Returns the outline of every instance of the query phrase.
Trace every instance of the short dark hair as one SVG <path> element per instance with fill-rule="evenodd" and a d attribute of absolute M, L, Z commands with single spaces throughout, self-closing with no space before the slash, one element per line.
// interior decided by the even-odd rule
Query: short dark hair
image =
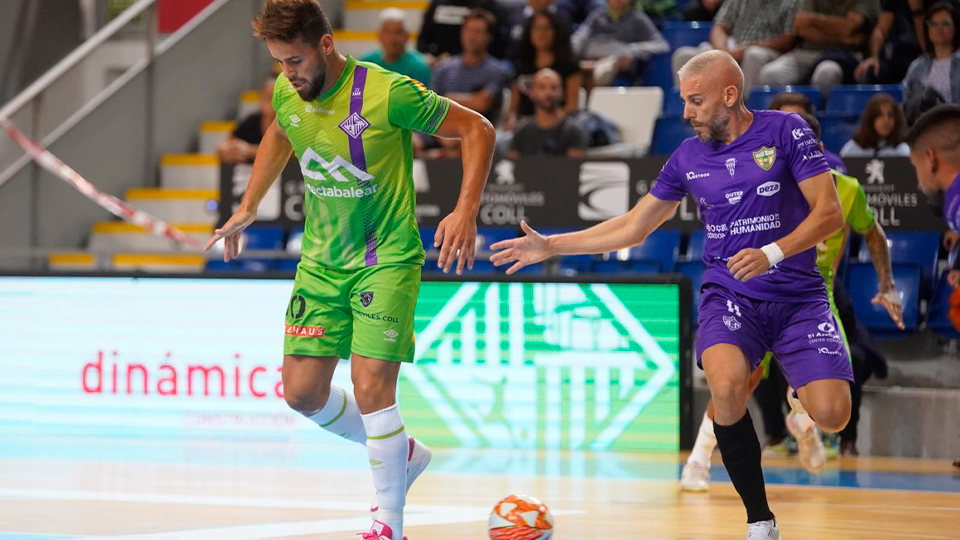
<path fill-rule="evenodd" d="M 868 102 L 862 115 L 861 120 L 852 138 L 861 148 L 878 148 L 881 141 L 886 142 L 888 146 L 895 147 L 904 141 L 906 134 L 906 120 L 900 104 L 889 94 L 883 93 L 876 93 Z M 881 108 L 886 105 L 890 106 L 893 110 L 895 122 L 894 128 L 885 139 L 881 139 L 874 127 L 875 120 L 881 114 Z"/>
<path fill-rule="evenodd" d="M 815 111 L 812 101 L 806 96 L 800 93 L 788 92 L 783 92 L 776 95 L 767 107 L 771 110 L 778 110 L 785 106 L 795 106 L 802 107 L 808 113 L 812 115 Z"/>
<path fill-rule="evenodd" d="M 805 112 L 803 112 L 798 114 L 810 127 L 813 132 L 815 139 L 819 142 L 821 139 L 821 126 L 819 120 L 812 114 Z"/>
<path fill-rule="evenodd" d="M 464 18 L 463 22 L 464 26 L 469 20 L 480 20 L 486 24 L 487 28 L 487 32 L 492 38 L 496 33 L 496 29 L 497 21 L 495 16 L 491 12 L 481 8 L 475 8 L 470 10 Z"/>
<path fill-rule="evenodd" d="M 325 13 L 317 0 L 268 0 L 263 8 L 258 14 L 252 23 L 255 37 L 266 40 L 277 40 L 287 43 L 291 43 L 299 39 L 315 47 L 323 35 L 332 35 L 332 27 Z"/>
<path fill-rule="evenodd" d="M 928 144 L 930 139 L 937 135 L 952 135 L 952 139 L 940 142 L 960 147 L 960 105 L 954 104 L 941 104 L 924 113 L 915 123 L 907 136 L 906 141 L 913 150 L 922 149 Z M 960 148 L 951 149 L 955 151 Z"/>

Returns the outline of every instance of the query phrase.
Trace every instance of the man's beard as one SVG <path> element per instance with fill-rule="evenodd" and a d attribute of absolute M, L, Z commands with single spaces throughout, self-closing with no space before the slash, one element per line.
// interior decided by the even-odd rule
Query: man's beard
<path fill-rule="evenodd" d="M 553 113 L 558 109 L 560 105 L 558 100 L 550 99 L 541 99 L 535 104 L 538 108 L 548 113 Z"/>
<path fill-rule="evenodd" d="M 703 134 L 698 134 L 698 136 L 702 142 L 722 142 L 727 140 L 729 134 L 728 129 L 730 116 L 728 112 L 724 112 L 719 116 L 707 124 L 706 123 L 707 132 Z"/>
<path fill-rule="evenodd" d="M 313 80 L 309 82 L 307 87 L 297 92 L 303 101 L 314 101 L 319 96 L 325 81 L 326 70 L 324 68 Z"/>

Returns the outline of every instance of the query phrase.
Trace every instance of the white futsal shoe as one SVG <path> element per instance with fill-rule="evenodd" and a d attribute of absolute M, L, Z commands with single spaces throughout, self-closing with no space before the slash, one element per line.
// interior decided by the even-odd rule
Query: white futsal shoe
<path fill-rule="evenodd" d="M 798 457 L 802 466 L 809 472 L 813 474 L 819 474 L 824 468 L 827 461 L 827 452 L 822 442 L 819 430 L 814 426 L 805 432 L 801 432 L 800 428 L 796 425 L 796 413 L 791 410 L 786 419 L 786 424 L 788 429 L 795 438 L 798 446 Z"/>
<path fill-rule="evenodd" d="M 778 526 L 775 520 L 767 520 L 749 524 L 748 534 L 747 532 L 746 540 L 782 540 Z"/>
<path fill-rule="evenodd" d="M 682 490 L 693 492 L 706 492 L 709 488 L 709 483 L 710 473 L 708 468 L 695 461 L 690 461 L 685 464 L 682 471 L 680 483 Z"/>
<path fill-rule="evenodd" d="M 432 452 L 426 445 L 416 440 L 412 437 L 408 437 L 409 447 L 407 467 L 407 474 L 406 491 L 408 493 L 414 481 L 419 477 L 429 464 L 432 458 Z M 375 520 L 379 507 L 376 496 L 371 504 L 370 509 L 371 515 Z"/>

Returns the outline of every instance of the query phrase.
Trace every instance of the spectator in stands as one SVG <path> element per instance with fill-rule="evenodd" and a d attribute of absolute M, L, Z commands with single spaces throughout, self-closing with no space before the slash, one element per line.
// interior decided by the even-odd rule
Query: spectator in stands
<path fill-rule="evenodd" d="M 461 30 L 467 16 L 475 9 L 482 9 L 490 13 L 494 19 L 491 44 L 489 50 L 492 55 L 502 59 L 506 51 L 506 30 L 502 31 L 498 26 L 505 19 L 501 5 L 497 0 L 432 0 L 424 14 L 419 36 L 417 42 L 417 49 L 424 54 L 431 66 L 434 66 L 451 56 L 459 55 L 462 51 Z"/>
<path fill-rule="evenodd" d="M 815 110 L 813 104 L 809 98 L 802 94 L 787 92 L 783 92 L 775 96 L 768 106 L 769 110 L 776 110 L 799 114 L 804 113 L 815 117 Z M 824 157 L 832 169 L 834 169 L 842 173 L 847 174 L 847 169 L 841 158 L 836 154 L 829 150 L 823 148 Z M 819 133 L 820 129 L 818 127 L 815 131 Z"/>
<path fill-rule="evenodd" d="M 510 43 L 508 59 L 514 60 L 519 52 L 519 45 L 522 39 L 524 31 L 531 18 L 535 14 L 546 12 L 552 14 L 568 26 L 568 33 L 572 23 L 568 13 L 558 8 L 554 0 L 527 0 L 525 4 L 518 6 L 509 14 L 507 25 L 508 27 Z"/>
<path fill-rule="evenodd" d="M 615 77 L 622 74 L 630 82 L 637 80 L 642 64 L 654 55 L 669 52 L 669 46 L 652 21 L 644 12 L 634 9 L 629 0 L 607 0 L 607 7 L 594 10 L 573 36 L 574 51 L 584 59 L 595 62 L 588 64 L 593 70 L 593 83 L 602 86 L 610 84 Z"/>
<path fill-rule="evenodd" d="M 712 48 L 729 52 L 740 65 L 744 75 L 744 87 L 746 91 L 756 84 L 761 68 L 792 48 L 796 40 L 792 21 L 800 4 L 800 0 L 783 0 L 771 6 L 769 0 L 726 0 L 717 13 L 710 35 L 710 42 L 702 44 L 698 47 L 680 47 L 673 53 L 672 62 L 675 86 L 679 84 L 676 73 L 688 60 L 700 52 Z"/>
<path fill-rule="evenodd" d="M 837 84 L 854 82 L 854 71 L 862 57 L 861 52 L 879 16 L 879 0 L 803 0 L 801 7 L 794 19 L 795 32 L 802 40 L 798 47 L 784 54 L 760 69 L 759 84 L 775 86 L 810 83 L 819 87 L 825 95 Z"/>
<path fill-rule="evenodd" d="M 534 75 L 531 96 L 535 109 L 535 115 L 522 121 L 514 134 L 508 155 L 512 160 L 522 156 L 534 156 L 541 155 L 579 157 L 585 156 L 588 140 L 587 134 L 583 128 L 567 116 L 561 104 L 564 97 L 563 84 L 560 74 L 549 68 L 543 68 Z"/>
<path fill-rule="evenodd" d="M 276 79 L 272 74 L 265 78 L 261 88 L 258 102 L 259 112 L 249 115 L 240 122 L 231 134 L 218 145 L 217 152 L 221 162 L 234 164 L 239 163 L 252 163 L 255 157 L 263 135 L 275 118 L 275 111 L 272 104 L 273 93 Z"/>
<path fill-rule="evenodd" d="M 378 39 L 381 44 L 381 48 L 370 52 L 363 56 L 361 60 L 373 63 L 391 71 L 402 74 L 419 81 L 425 85 L 429 85 L 431 74 L 430 67 L 421 53 L 407 48 L 409 34 L 405 26 L 405 17 L 402 10 L 395 8 L 389 8 L 382 11 L 379 16 L 380 25 L 378 35 Z"/>
<path fill-rule="evenodd" d="M 566 15 L 574 26 L 582 24 L 593 11 L 598 8 L 602 8 L 606 6 L 606 0 L 556 0 L 554 4 L 558 10 Z"/>
<path fill-rule="evenodd" d="M 911 121 L 929 108 L 924 102 L 934 105 L 938 102 L 960 103 L 960 32 L 957 27 L 960 23 L 960 15 L 955 7 L 948 2 L 937 2 L 927 11 L 926 26 L 924 37 L 927 52 L 911 64 L 903 81 L 904 93 L 904 108 L 911 112 Z"/>
<path fill-rule="evenodd" d="M 692 22 L 697 21 L 713 21 L 725 0 L 694 0 L 687 3 L 682 10 L 682 17 L 684 21 Z"/>
<path fill-rule="evenodd" d="M 545 68 L 549 68 L 558 73 L 562 81 L 561 105 L 565 113 L 572 114 L 579 108 L 579 93 L 583 80 L 579 65 L 572 51 L 569 29 L 559 15 L 544 10 L 527 19 L 518 47 L 518 55 L 515 61 L 515 77 L 512 88 L 508 119 L 505 128 L 511 130 L 515 128 L 517 121 L 534 114 L 534 105 L 529 95 L 531 90 L 534 74 Z"/>
<path fill-rule="evenodd" d="M 861 121 L 852 139 L 843 146 L 840 152 L 841 157 L 880 157 L 909 156 L 909 147 L 905 142 L 907 125 L 903 112 L 894 98 L 888 94 L 880 93 L 873 96 L 868 103 L 861 117 Z"/>
<path fill-rule="evenodd" d="M 461 30 L 462 54 L 452 58 L 437 67 L 434 73 L 432 88 L 438 93 L 451 99 L 464 106 L 480 113 L 495 123 L 502 101 L 503 91 L 510 82 L 511 70 L 505 63 L 490 56 L 488 51 L 496 30 L 494 16 L 483 9 L 474 9 L 465 18 Z"/>
<path fill-rule="evenodd" d="M 869 56 L 862 61 L 855 70 L 855 76 L 858 82 L 869 84 L 886 84 L 899 83 L 904 77 L 911 62 L 923 52 L 922 42 L 917 36 L 924 36 L 924 23 L 923 0 L 881 0 L 881 11 L 877 24 L 870 37 L 869 46 Z"/>

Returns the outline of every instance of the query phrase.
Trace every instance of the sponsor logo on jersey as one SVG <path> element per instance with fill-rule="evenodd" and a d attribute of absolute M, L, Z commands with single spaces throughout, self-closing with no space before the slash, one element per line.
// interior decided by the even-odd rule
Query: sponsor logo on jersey
<path fill-rule="evenodd" d="M 818 331 L 826 333 L 831 333 L 835 332 L 836 328 L 831 322 L 825 322 L 818 325 Z"/>
<path fill-rule="evenodd" d="M 774 164 L 776 159 L 776 152 L 775 148 L 767 147 L 761 147 L 760 150 L 753 152 L 753 157 L 758 166 L 765 170 L 770 170 Z"/>
<path fill-rule="evenodd" d="M 841 355 L 840 351 L 831 350 L 825 347 L 821 347 L 817 349 L 820 354 L 831 355 Z"/>
<path fill-rule="evenodd" d="M 286 324 L 285 327 L 285 334 L 300 337 L 313 337 L 320 338 L 324 336 L 325 329 L 321 326 L 312 327 Z"/>
<path fill-rule="evenodd" d="M 374 292 L 370 291 L 365 291 L 360 293 L 360 300 L 363 307 L 368 307 L 372 302 L 374 298 Z"/>
<path fill-rule="evenodd" d="M 357 113 L 355 112 L 339 124 L 340 129 L 342 130 L 351 137 L 355 139 L 359 138 L 365 129 L 366 129 L 370 126 L 369 122 Z"/>
<path fill-rule="evenodd" d="M 697 173 L 689 170 L 686 174 L 687 181 L 691 181 L 695 179 L 709 177 L 710 173 L 709 172 L 703 173 Z"/>
<path fill-rule="evenodd" d="M 304 297 L 300 295 L 295 295 L 297 296 L 292 297 L 290 302 L 289 309 L 289 313 L 292 319 L 299 319 L 304 315 L 306 307 L 306 302 Z"/>
<path fill-rule="evenodd" d="M 743 191 L 737 190 L 726 193 L 726 198 L 731 205 L 739 204 L 742 199 Z"/>
<path fill-rule="evenodd" d="M 298 128 L 301 121 L 300 117 L 298 115 L 294 114 L 290 115 L 289 119 L 290 121 L 291 127 Z"/>
<path fill-rule="evenodd" d="M 389 329 L 383 332 L 385 336 L 384 341 L 392 343 L 396 343 L 396 339 L 400 333 L 393 329 Z"/>
<path fill-rule="evenodd" d="M 780 183 L 771 181 L 772 182 L 767 182 L 758 186 L 756 191 L 758 195 L 763 196 L 769 197 L 779 192 L 780 188 Z"/>
<path fill-rule="evenodd" d="M 823 153 L 818 150 L 805 154 L 804 154 L 801 160 L 805 162 L 808 161 L 813 160 L 824 157 Z"/>
<path fill-rule="evenodd" d="M 731 177 L 734 177 L 737 160 L 733 158 L 728 158 L 725 162 L 726 167 Z"/>
<path fill-rule="evenodd" d="M 335 111 L 330 109 L 325 109 L 317 107 L 311 104 L 306 104 L 305 107 L 306 112 L 330 115 L 334 114 Z"/>

